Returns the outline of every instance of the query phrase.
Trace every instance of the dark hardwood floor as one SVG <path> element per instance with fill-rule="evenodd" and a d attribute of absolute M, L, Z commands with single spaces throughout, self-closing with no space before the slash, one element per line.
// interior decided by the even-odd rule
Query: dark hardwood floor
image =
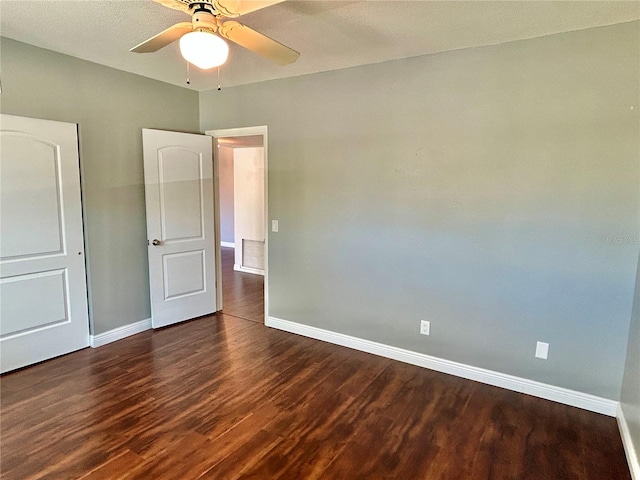
<path fill-rule="evenodd" d="M 264 323 L 264 276 L 246 273 L 234 271 L 233 267 L 234 263 L 234 249 L 227 247 L 221 247 L 222 265 L 223 307 L 223 313 L 245 319 Z"/>
<path fill-rule="evenodd" d="M 86 349 L 0 377 L 0 468 L 4 479 L 280 479 L 451 479 L 630 480 L 616 419 L 271 329 L 261 324 L 220 313 L 156 331 L 148 331 L 96 349 Z M 225 301 L 225 311 L 234 303 Z"/>

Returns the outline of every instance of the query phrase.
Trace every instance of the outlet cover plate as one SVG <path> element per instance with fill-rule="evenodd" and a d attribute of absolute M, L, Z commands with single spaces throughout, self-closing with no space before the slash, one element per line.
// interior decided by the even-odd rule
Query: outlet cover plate
<path fill-rule="evenodd" d="M 549 344 L 547 343 L 538 341 L 536 345 L 535 357 L 537 358 L 544 359 L 548 359 Z"/>
<path fill-rule="evenodd" d="M 424 320 L 420 322 L 420 334 L 425 335 L 430 335 L 430 321 L 426 321 Z"/>

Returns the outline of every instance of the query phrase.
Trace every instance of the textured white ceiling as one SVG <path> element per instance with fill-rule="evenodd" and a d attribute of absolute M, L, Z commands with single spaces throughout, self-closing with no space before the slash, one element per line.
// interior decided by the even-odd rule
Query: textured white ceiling
<path fill-rule="evenodd" d="M 241 22 L 301 52 L 301 58 L 294 64 L 281 67 L 235 45 L 231 45 L 230 58 L 220 71 L 222 87 L 331 70 L 462 48 L 488 45 L 640 19 L 640 1 L 419 1 L 289 0 L 239 18 Z M 147 0 L 0 0 L 0 35 L 34 45 L 166 82 L 199 90 L 215 88 L 218 82 L 216 71 L 202 72 L 192 67 L 190 85 L 186 85 L 186 66 L 179 53 L 176 42 L 152 54 L 133 54 L 129 49 L 175 23 L 189 20 L 189 16 Z"/>

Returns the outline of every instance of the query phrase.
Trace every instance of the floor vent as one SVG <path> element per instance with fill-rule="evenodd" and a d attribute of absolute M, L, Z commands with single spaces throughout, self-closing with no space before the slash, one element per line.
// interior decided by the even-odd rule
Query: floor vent
<path fill-rule="evenodd" d="M 246 239 L 242 239 L 243 254 L 242 257 L 242 266 L 248 268 L 260 270 L 264 270 L 264 241 L 258 241 Z"/>

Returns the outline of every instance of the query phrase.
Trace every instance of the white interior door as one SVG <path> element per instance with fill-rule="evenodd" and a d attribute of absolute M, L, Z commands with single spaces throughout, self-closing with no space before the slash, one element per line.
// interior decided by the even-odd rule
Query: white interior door
<path fill-rule="evenodd" d="M 215 256 L 212 140 L 210 136 L 147 129 L 143 129 L 143 147 L 150 287 L 152 318 L 152 327 L 157 328 L 211 313 L 216 312 L 216 279 Z"/>
<path fill-rule="evenodd" d="M 0 115 L 0 370 L 5 372 L 89 346 L 89 332 L 80 187 L 77 125 L 73 124 L 6 115 Z"/>

